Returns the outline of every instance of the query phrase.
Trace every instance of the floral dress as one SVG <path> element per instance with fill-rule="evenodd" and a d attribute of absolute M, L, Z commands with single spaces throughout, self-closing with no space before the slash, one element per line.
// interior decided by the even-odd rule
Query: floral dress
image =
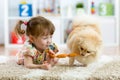
<path fill-rule="evenodd" d="M 35 46 L 28 41 L 26 42 L 25 43 L 22 49 L 18 52 L 16 56 L 17 58 L 17 62 L 20 61 L 22 61 L 21 65 L 22 64 L 24 64 L 24 56 L 26 55 L 32 57 L 34 65 L 35 64 L 42 64 L 45 60 L 46 62 L 47 53 L 45 49 L 42 54 L 41 52 L 40 54 L 40 51 L 35 48 Z M 58 49 L 56 45 L 54 44 L 56 43 L 51 43 L 53 44 L 49 45 L 48 49 L 50 49 L 54 51 L 54 52 L 58 52 Z"/>

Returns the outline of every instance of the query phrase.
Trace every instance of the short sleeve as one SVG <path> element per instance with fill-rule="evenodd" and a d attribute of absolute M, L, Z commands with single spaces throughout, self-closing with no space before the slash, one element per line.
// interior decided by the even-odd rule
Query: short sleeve
<path fill-rule="evenodd" d="M 31 44 L 27 43 L 25 43 L 23 47 L 20 51 L 21 54 L 23 54 L 23 56 L 26 55 L 33 57 L 35 56 L 37 51 Z"/>

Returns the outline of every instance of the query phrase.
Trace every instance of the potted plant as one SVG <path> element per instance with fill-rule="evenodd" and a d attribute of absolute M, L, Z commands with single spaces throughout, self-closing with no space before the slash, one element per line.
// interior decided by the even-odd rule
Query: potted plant
<path fill-rule="evenodd" d="M 82 14 L 85 12 L 84 9 L 84 4 L 82 2 L 78 2 L 76 5 L 76 11 L 77 15 Z"/>
<path fill-rule="evenodd" d="M 84 8 L 84 7 L 83 3 L 80 2 L 76 4 L 76 8 Z"/>

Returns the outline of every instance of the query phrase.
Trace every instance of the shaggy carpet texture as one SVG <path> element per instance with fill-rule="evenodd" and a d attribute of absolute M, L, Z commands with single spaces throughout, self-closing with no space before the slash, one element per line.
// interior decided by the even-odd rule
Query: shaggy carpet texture
<path fill-rule="evenodd" d="M 16 64 L 14 59 L 11 58 L 11 59 L 6 62 L 2 63 L 0 63 L 0 80 L 120 80 L 120 57 L 116 57 L 106 56 L 104 55 L 100 57 L 99 60 L 91 64 L 86 67 L 81 67 L 79 63 L 75 62 L 76 66 L 70 67 L 68 64 L 68 58 L 64 58 L 59 60 L 58 64 L 51 69 L 49 70 L 33 69 L 28 69 L 22 66 L 23 65 L 18 65 Z"/>

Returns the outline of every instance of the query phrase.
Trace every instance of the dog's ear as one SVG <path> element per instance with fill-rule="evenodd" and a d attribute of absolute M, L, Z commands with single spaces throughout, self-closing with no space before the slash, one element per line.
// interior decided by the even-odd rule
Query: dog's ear
<path fill-rule="evenodd" d="M 71 50 L 72 48 L 73 43 L 74 45 L 75 36 L 71 36 L 72 33 L 68 36 L 67 41 L 67 45 Z"/>
<path fill-rule="evenodd" d="M 97 24 L 91 24 L 90 27 L 92 27 L 95 31 L 99 33 L 100 36 L 101 34 L 101 33 L 100 29 L 99 24 L 95 23 Z"/>
<path fill-rule="evenodd" d="M 83 43 L 84 39 L 84 37 L 83 36 L 79 37 L 79 35 L 76 39 L 76 43 L 77 41 L 79 45 L 80 44 Z"/>
<path fill-rule="evenodd" d="M 77 37 L 75 42 L 76 42 L 77 47 L 80 47 L 84 42 L 84 38 L 82 37 Z"/>

